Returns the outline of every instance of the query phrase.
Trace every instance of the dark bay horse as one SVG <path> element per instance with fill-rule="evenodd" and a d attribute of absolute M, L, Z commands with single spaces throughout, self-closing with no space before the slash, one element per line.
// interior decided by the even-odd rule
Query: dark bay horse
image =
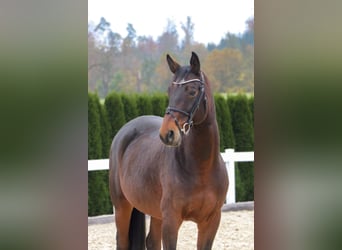
<path fill-rule="evenodd" d="M 168 66 L 174 75 L 168 89 L 169 105 L 163 118 L 154 116 L 141 116 L 129 122 L 118 132 L 113 141 L 110 152 L 110 167 L 109 180 L 111 199 L 115 209 L 115 219 L 117 230 L 117 249 L 145 249 L 145 244 L 148 249 L 161 249 L 161 241 L 165 250 L 176 249 L 178 232 L 183 220 L 193 220 L 198 226 L 197 249 L 211 249 L 221 219 L 221 208 L 224 202 L 228 186 L 228 178 L 225 166 L 219 151 L 219 136 L 213 97 L 209 81 L 200 68 L 200 62 L 198 56 L 193 52 L 190 61 L 190 66 L 181 66 L 167 54 L 167 60 Z M 149 233 L 145 241 L 145 214 L 151 215 L 151 221 Z"/>

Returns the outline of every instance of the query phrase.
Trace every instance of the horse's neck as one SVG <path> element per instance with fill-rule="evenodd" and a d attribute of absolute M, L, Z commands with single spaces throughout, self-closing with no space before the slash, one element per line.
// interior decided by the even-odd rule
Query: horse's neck
<path fill-rule="evenodd" d="M 184 143 L 181 147 L 182 152 L 185 163 L 189 168 L 193 167 L 196 169 L 189 169 L 192 171 L 196 170 L 205 172 L 216 166 L 218 159 L 220 151 L 219 142 L 219 134 L 218 127 L 216 119 L 216 112 L 215 105 L 211 90 L 210 85 L 206 76 L 204 75 L 207 86 L 206 88 L 208 101 L 207 99 L 208 107 L 207 116 L 201 124 L 195 125 L 191 128 L 192 131 L 188 134 L 184 140 L 183 139 Z"/>
<path fill-rule="evenodd" d="M 210 122 L 207 121 L 202 124 L 194 126 L 191 132 L 188 136 L 184 141 L 184 149 L 189 154 L 184 156 L 186 161 L 190 161 L 190 165 L 196 165 L 196 168 L 209 168 L 213 166 L 218 157 L 219 151 L 219 136 L 217 124 L 215 116 Z"/>
<path fill-rule="evenodd" d="M 198 125 L 194 125 L 193 130 L 188 141 L 192 145 L 188 145 L 194 150 L 194 153 L 200 161 L 204 161 L 204 162 L 208 161 L 208 158 L 213 161 L 217 160 L 219 152 L 219 134 L 217 122 L 216 117 L 216 111 L 214 99 L 211 89 L 209 81 L 205 74 L 203 74 L 206 84 L 205 90 L 207 95 L 206 96 L 206 117 L 202 123 Z"/>

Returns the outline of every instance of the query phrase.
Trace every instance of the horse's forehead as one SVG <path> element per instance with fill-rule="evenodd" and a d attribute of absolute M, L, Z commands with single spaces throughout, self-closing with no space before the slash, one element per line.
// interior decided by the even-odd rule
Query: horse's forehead
<path fill-rule="evenodd" d="M 190 70 L 190 66 L 183 66 L 176 72 L 175 76 L 175 80 L 181 80 L 183 79 L 189 74 Z"/>

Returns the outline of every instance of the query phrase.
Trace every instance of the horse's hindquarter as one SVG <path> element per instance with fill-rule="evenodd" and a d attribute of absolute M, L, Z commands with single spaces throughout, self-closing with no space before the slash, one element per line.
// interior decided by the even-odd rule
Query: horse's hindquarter
<path fill-rule="evenodd" d="M 159 130 L 161 122 L 161 118 L 152 116 L 144 116 L 136 119 L 127 124 L 123 129 L 119 131 L 119 139 L 123 140 L 120 149 L 123 152 L 119 156 L 118 172 L 121 190 L 125 197 L 131 204 L 132 206 L 145 213 L 155 217 L 160 217 L 160 210 L 161 188 L 159 176 L 161 164 L 163 161 L 163 155 L 161 152 L 165 146 L 161 142 L 159 138 Z M 127 137 L 130 141 L 125 141 Z"/>

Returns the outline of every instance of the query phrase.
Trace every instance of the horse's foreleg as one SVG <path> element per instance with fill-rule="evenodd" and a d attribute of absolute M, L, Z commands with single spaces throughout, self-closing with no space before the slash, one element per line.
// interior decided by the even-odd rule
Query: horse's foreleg
<path fill-rule="evenodd" d="M 220 223 L 221 215 L 221 210 L 219 210 L 213 214 L 209 219 L 203 222 L 198 224 L 198 230 L 197 249 L 200 250 L 208 250 L 212 249 L 213 242 L 218 228 Z"/>
<path fill-rule="evenodd" d="M 115 219 L 117 231 L 116 239 L 117 243 L 117 250 L 128 250 L 129 248 L 129 231 L 130 221 L 131 215 L 133 208 L 126 200 L 123 204 L 120 204 L 120 206 L 115 208 Z"/>
<path fill-rule="evenodd" d="M 160 250 L 161 248 L 161 220 L 151 217 L 150 228 L 150 230 L 146 240 L 146 246 L 148 250 Z"/>
<path fill-rule="evenodd" d="M 178 231 L 182 222 L 182 220 L 180 216 L 176 214 L 164 214 L 163 212 L 162 231 L 163 250 L 176 250 L 177 243 Z"/>

